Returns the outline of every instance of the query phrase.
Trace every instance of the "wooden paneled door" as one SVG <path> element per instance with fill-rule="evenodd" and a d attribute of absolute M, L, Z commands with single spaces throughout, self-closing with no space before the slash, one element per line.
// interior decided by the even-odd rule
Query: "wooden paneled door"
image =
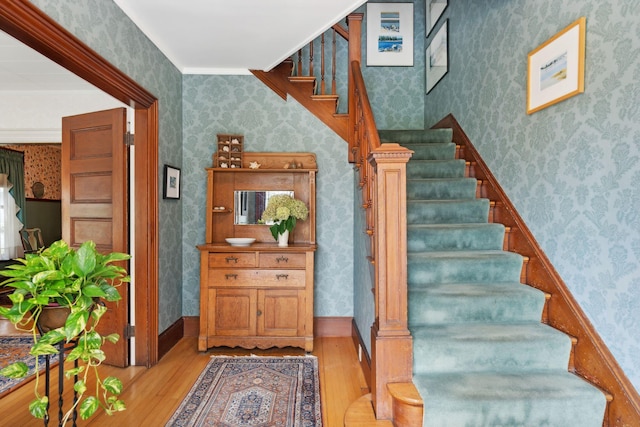
<path fill-rule="evenodd" d="M 108 110 L 62 118 L 62 175 L 61 179 L 62 191 L 62 237 L 72 247 L 77 248 L 85 241 L 92 240 L 96 243 L 96 247 L 102 254 L 115 251 L 128 253 L 128 212 L 127 147 L 125 143 L 126 121 L 126 108 L 119 108 Z M 101 320 L 99 331 L 104 334 L 117 333 L 121 336 L 116 344 L 106 343 L 104 349 L 107 356 L 106 364 L 123 367 L 129 365 L 129 350 L 125 332 L 128 321 L 128 293 L 127 282 L 118 287 L 123 300 L 116 303 L 108 303 L 108 310 Z"/>

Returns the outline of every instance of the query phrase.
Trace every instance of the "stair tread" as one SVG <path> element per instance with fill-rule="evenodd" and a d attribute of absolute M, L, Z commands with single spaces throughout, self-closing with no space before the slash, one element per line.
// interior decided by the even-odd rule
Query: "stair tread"
<path fill-rule="evenodd" d="M 409 204 L 428 204 L 428 203 L 444 205 L 452 205 L 457 203 L 474 204 L 489 204 L 489 200 L 484 198 L 469 197 L 471 198 L 457 199 L 408 199 L 407 202 Z"/>
<path fill-rule="evenodd" d="M 419 286 L 410 285 L 408 290 L 409 300 L 409 311 L 408 322 L 410 330 L 420 326 L 451 324 L 489 323 L 540 322 L 541 314 L 545 301 L 545 296 L 542 291 L 516 282 L 479 282 L 475 283 L 432 283 Z"/>
<path fill-rule="evenodd" d="M 442 142 L 444 141 L 436 141 L 432 142 L 428 141 L 423 141 L 425 142 L 415 142 L 401 143 L 401 145 L 408 148 L 411 147 L 424 147 L 426 146 L 431 147 L 439 145 L 444 146 L 449 146 L 456 145 L 454 142 L 450 141 Z"/>
<path fill-rule="evenodd" d="M 473 181 L 477 182 L 478 180 L 472 177 L 463 177 L 441 178 L 435 178 L 437 177 L 431 178 L 408 178 L 407 183 L 413 182 L 418 183 L 426 184 L 439 183 L 447 183 L 468 182 Z"/>
<path fill-rule="evenodd" d="M 423 398 L 425 404 L 430 401 L 449 398 L 483 400 L 520 400 L 543 399 L 556 400 L 564 397 L 581 396 L 601 397 L 604 405 L 604 394 L 582 379 L 566 371 L 560 370 L 552 370 L 548 371 L 518 372 L 482 372 L 419 374 L 414 376 L 414 381 Z M 435 393 L 429 391 L 434 389 Z"/>
<path fill-rule="evenodd" d="M 565 371 L 553 370 L 527 373 L 490 373 L 430 374 L 422 374 L 414 376 L 413 381 L 424 400 L 424 416 L 423 427 L 502 426 L 537 426 L 560 427 L 572 426 L 589 427 L 602 427 L 606 401 L 604 394 L 580 378 Z"/>
<path fill-rule="evenodd" d="M 434 297 L 441 296 L 477 297 L 498 296 L 506 296 L 510 297 L 514 295 L 520 296 L 525 294 L 535 296 L 541 296 L 545 294 L 537 289 L 518 282 L 490 282 L 486 283 L 449 283 L 443 284 L 439 283 L 426 285 L 427 286 L 416 288 L 409 288 L 409 293 L 428 293 Z"/>
<path fill-rule="evenodd" d="M 501 250 L 447 250 L 445 251 L 436 251 L 414 252 L 408 254 L 408 259 L 410 260 L 419 261 L 424 258 L 435 259 L 440 259 L 453 258 L 458 259 L 462 258 L 467 259 L 495 258 L 498 257 L 514 259 L 522 259 L 521 255 L 512 252 Z"/>
<path fill-rule="evenodd" d="M 480 222 L 476 223 L 463 223 L 455 224 L 457 223 L 435 224 L 408 224 L 407 226 L 408 230 L 412 230 L 427 229 L 431 230 L 465 229 L 486 228 L 505 229 L 504 225 L 497 223 Z"/>
<path fill-rule="evenodd" d="M 417 326 L 410 328 L 415 341 L 421 339 L 452 341 L 464 343 L 487 341 L 510 343 L 522 341 L 529 342 L 533 340 L 554 339 L 565 341 L 570 346 L 570 338 L 565 334 L 549 326 L 539 322 L 529 321 L 530 322 L 488 323 L 454 323 L 450 324 Z"/>
<path fill-rule="evenodd" d="M 406 142 L 411 142 L 427 140 L 448 141 L 452 141 L 453 132 L 451 128 L 446 129 L 423 129 L 401 130 L 379 130 L 379 135 L 382 142 L 397 142 L 402 144 Z"/>

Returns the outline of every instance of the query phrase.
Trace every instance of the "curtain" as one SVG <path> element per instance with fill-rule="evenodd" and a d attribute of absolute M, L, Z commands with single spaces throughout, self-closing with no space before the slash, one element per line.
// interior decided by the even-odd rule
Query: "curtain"
<path fill-rule="evenodd" d="M 0 260 L 8 260 L 21 257 L 24 255 L 20 231 L 23 225 L 18 216 L 20 209 L 17 205 L 11 193 L 13 185 L 8 179 L 8 175 L 4 173 L 0 173 Z"/>
<path fill-rule="evenodd" d="M 16 203 L 20 209 L 17 215 L 19 220 L 23 223 L 25 223 L 25 207 L 26 203 L 25 196 L 24 171 L 24 153 L 18 151 L 2 148 L 0 151 L 0 173 L 8 174 L 8 180 L 13 184 L 13 188 L 10 191 Z"/>
<path fill-rule="evenodd" d="M 25 209 L 26 204 L 25 195 L 24 172 L 24 153 L 4 148 L 0 148 L 0 259 L 5 260 L 21 257 L 24 255 L 20 232 L 25 222 Z"/>

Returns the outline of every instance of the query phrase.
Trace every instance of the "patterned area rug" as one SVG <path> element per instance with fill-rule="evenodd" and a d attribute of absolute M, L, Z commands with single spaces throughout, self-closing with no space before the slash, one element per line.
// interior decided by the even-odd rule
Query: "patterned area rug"
<path fill-rule="evenodd" d="M 166 426 L 267 427 L 322 427 L 317 358 L 313 356 L 301 357 L 260 357 L 254 356 L 238 357 L 213 356 L 213 357 Z"/>
<path fill-rule="evenodd" d="M 14 362 L 21 361 L 25 362 L 29 368 L 29 372 L 27 376 L 21 379 L 10 379 L 0 375 L 0 398 L 6 394 L 25 384 L 32 378 L 35 371 L 35 358 L 28 353 L 32 344 L 32 339 L 30 335 L 22 336 L 0 336 L 0 369 Z M 45 356 L 40 356 L 39 363 L 40 371 L 44 370 L 45 364 Z M 57 364 L 58 356 L 54 355 L 51 359 L 52 365 Z"/>

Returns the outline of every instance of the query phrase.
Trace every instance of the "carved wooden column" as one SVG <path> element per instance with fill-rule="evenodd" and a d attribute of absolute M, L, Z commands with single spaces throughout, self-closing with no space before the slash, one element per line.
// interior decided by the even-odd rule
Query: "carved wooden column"
<path fill-rule="evenodd" d="M 406 164 L 413 152 L 395 143 L 382 145 L 371 152 L 368 159 L 375 169 L 375 225 L 374 236 L 376 247 L 374 265 L 375 277 L 375 304 L 376 316 L 372 329 L 372 396 L 377 419 L 392 419 L 392 402 L 387 383 L 412 382 L 412 338 L 408 329 L 407 272 Z"/>

